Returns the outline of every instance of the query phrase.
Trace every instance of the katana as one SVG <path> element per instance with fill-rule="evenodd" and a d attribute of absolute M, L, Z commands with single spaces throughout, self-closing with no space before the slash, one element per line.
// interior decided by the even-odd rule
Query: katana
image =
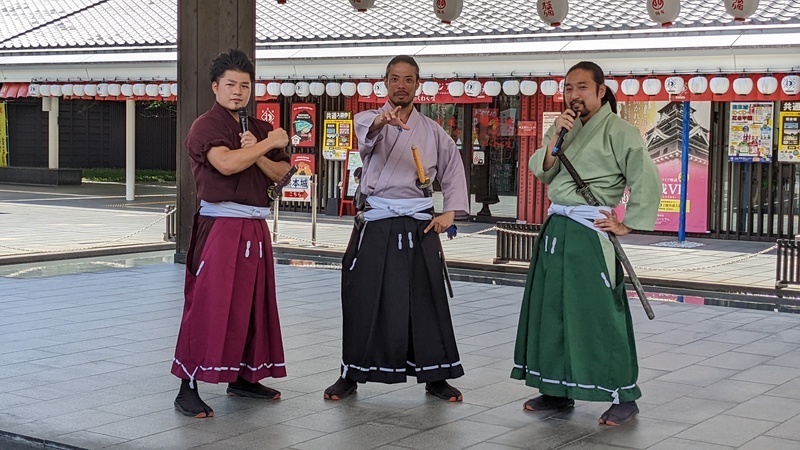
<path fill-rule="evenodd" d="M 268 187 L 267 192 L 268 196 L 273 200 L 277 200 L 280 196 L 283 188 L 285 188 L 289 183 L 293 175 L 297 173 L 299 167 L 295 166 L 291 166 L 287 173 L 283 177 L 279 182 L 275 184 Z"/>
<path fill-rule="evenodd" d="M 640 281 L 636 275 L 632 265 L 626 255 L 617 237 L 614 233 L 608 232 L 607 235 L 615 251 L 616 256 L 628 274 L 630 280 L 649 319 L 653 320 L 655 315 L 642 286 Z M 594 206 L 601 206 L 600 202 L 593 195 L 588 184 L 580 177 L 576 170 L 567 157 L 560 149 L 566 129 L 563 129 L 552 151 L 552 155 L 557 158 L 572 177 L 577 186 L 577 192 L 582 195 L 589 205 Z"/>

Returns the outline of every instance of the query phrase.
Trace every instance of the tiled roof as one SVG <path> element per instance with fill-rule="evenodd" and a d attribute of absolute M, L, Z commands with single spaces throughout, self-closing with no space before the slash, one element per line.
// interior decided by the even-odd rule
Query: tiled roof
<path fill-rule="evenodd" d="M 521 35 L 546 38 L 575 33 L 599 33 L 614 31 L 626 34 L 631 30 L 659 31 L 658 26 L 649 20 L 643 0 L 570 0 L 570 11 L 560 28 L 553 28 L 541 21 L 536 13 L 536 0 L 466 0 L 461 16 L 451 25 L 442 24 L 434 17 L 430 0 L 376 0 L 374 7 L 365 13 L 355 12 L 347 0 L 289 0 L 282 6 L 274 0 L 257 0 L 256 37 L 259 44 L 288 45 L 320 41 L 336 42 L 371 39 L 399 42 L 411 38 L 433 41 L 450 38 L 480 37 L 510 40 Z M 0 0 L 0 49 L 38 49 L 134 46 L 147 47 L 176 44 L 177 24 L 177 0 Z M 673 27 L 663 32 L 672 33 L 691 28 L 728 27 L 735 25 L 733 19 L 725 13 L 722 0 L 683 0 L 681 12 Z M 800 11 L 795 0 L 761 0 L 758 11 L 744 26 L 791 24 L 800 27 Z M 519 4 L 528 5 L 522 9 L 517 9 Z"/>

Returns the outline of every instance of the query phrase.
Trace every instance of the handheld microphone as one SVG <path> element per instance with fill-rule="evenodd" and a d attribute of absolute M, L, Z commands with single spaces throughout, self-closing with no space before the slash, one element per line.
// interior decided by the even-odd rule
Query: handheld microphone
<path fill-rule="evenodd" d="M 552 155 L 555 156 L 560 150 L 562 144 L 566 135 L 570 131 L 566 128 L 562 128 L 559 133 L 557 140 L 554 146 L 552 151 Z M 575 121 L 580 117 L 580 112 L 576 112 Z"/>
<path fill-rule="evenodd" d="M 247 113 L 248 115 L 246 108 L 242 107 L 237 112 L 238 114 L 241 127 L 243 133 L 248 131 L 248 120 Z"/>

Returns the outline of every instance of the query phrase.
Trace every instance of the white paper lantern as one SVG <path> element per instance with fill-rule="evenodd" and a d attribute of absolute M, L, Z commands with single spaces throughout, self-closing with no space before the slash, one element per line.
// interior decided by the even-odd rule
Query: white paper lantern
<path fill-rule="evenodd" d="M 157 97 L 159 94 L 159 86 L 156 84 L 147 84 L 145 90 L 147 96 L 152 97 Z"/>
<path fill-rule="evenodd" d="M 134 96 L 139 97 L 140 97 L 144 96 L 146 92 L 146 88 L 145 84 L 141 83 L 137 83 L 133 85 L 133 87 L 132 92 Z"/>
<path fill-rule="evenodd" d="M 517 96 L 520 92 L 520 82 L 516 80 L 505 80 L 502 85 L 502 90 L 505 95 L 512 96 Z"/>
<path fill-rule="evenodd" d="M 538 86 L 537 82 L 532 80 L 523 80 L 520 84 L 519 90 L 523 95 L 530 96 L 534 95 L 537 92 Z"/>
<path fill-rule="evenodd" d="M 435 81 L 427 81 L 422 84 L 422 92 L 427 96 L 433 96 L 437 94 L 439 90 L 439 84 Z"/>
<path fill-rule="evenodd" d="M 97 85 L 95 84 L 86 84 L 84 87 L 84 94 L 87 96 L 91 97 L 95 97 L 97 94 Z"/>
<path fill-rule="evenodd" d="M 490 80 L 485 83 L 483 88 L 485 93 L 490 96 L 495 97 L 500 94 L 502 90 L 502 86 L 500 82 L 495 80 Z"/>
<path fill-rule="evenodd" d="M 784 93 L 788 95 L 796 95 L 800 90 L 800 78 L 796 75 L 788 75 L 783 78 L 781 83 L 781 87 Z M 52 95 L 52 88 L 51 93 Z"/>
<path fill-rule="evenodd" d="M 465 84 L 465 92 L 467 96 L 472 97 L 478 97 L 482 90 L 482 85 L 480 81 L 476 80 L 468 80 Z"/>
<path fill-rule="evenodd" d="M 40 85 L 38 84 L 29 84 L 28 89 L 28 96 L 31 97 L 35 98 L 40 96 L 41 95 L 40 90 Z"/>
<path fill-rule="evenodd" d="M 330 82 L 325 85 L 325 92 L 331 97 L 336 97 L 340 95 L 342 90 L 342 86 L 340 83 L 336 82 Z"/>
<path fill-rule="evenodd" d="M 554 27 L 559 27 L 566 17 L 568 13 L 568 0 L 537 0 L 537 13 L 542 20 Z"/>
<path fill-rule="evenodd" d="M 50 95 L 50 85 L 44 84 L 45 85 L 40 85 L 39 92 L 40 92 L 40 96 L 45 97 L 49 97 Z"/>
<path fill-rule="evenodd" d="M 662 85 L 660 80 L 656 78 L 646 78 L 642 83 L 642 90 L 646 95 L 650 96 L 654 96 L 659 94 L 662 88 Z"/>
<path fill-rule="evenodd" d="M 120 88 L 121 95 L 125 96 L 126 97 L 132 97 L 134 94 L 134 85 L 125 83 L 127 84 L 123 84 Z"/>
<path fill-rule="evenodd" d="M 759 78 L 757 84 L 757 88 L 760 93 L 764 95 L 770 95 L 777 91 L 778 86 L 778 82 L 776 78 L 772 76 L 763 76 Z"/>
<path fill-rule="evenodd" d="M 121 93 L 121 85 L 117 83 L 111 83 L 109 84 L 108 85 L 108 95 L 111 96 L 115 97 L 120 95 Z"/>
<path fill-rule="evenodd" d="M 320 82 L 312 82 L 309 86 L 309 90 L 312 96 L 317 96 L 317 97 L 321 96 L 325 93 L 326 89 L 325 84 Z"/>
<path fill-rule="evenodd" d="M 383 98 L 387 96 L 388 96 L 388 90 L 384 82 L 382 81 L 378 81 L 380 82 L 376 82 L 373 86 L 373 91 L 375 95 L 379 98 Z"/>
<path fill-rule="evenodd" d="M 604 80 L 604 84 L 608 87 L 607 88 L 611 89 L 612 93 L 616 94 L 619 88 L 619 83 L 616 79 L 610 78 Z"/>
<path fill-rule="evenodd" d="M 177 97 L 179 92 L 178 91 L 178 84 L 176 83 L 171 83 L 170 86 L 170 91 L 171 95 Z"/>
<path fill-rule="evenodd" d="M 257 83 L 256 82 L 254 92 L 255 90 L 255 96 L 258 97 L 262 97 L 266 95 L 267 91 L 267 85 L 264 83 Z"/>
<path fill-rule="evenodd" d="M 97 95 L 100 97 L 107 97 L 108 95 L 108 83 L 99 83 L 97 86 Z"/>
<path fill-rule="evenodd" d="M 708 79 L 703 76 L 695 76 L 689 80 L 688 85 L 689 90 L 694 94 L 701 95 L 699 94 L 704 94 L 707 90 L 709 86 Z"/>
<path fill-rule="evenodd" d="M 310 94 L 310 84 L 307 82 L 302 81 L 295 84 L 295 92 L 298 97 L 304 98 L 309 96 Z"/>
<path fill-rule="evenodd" d="M 623 94 L 628 96 L 632 96 L 636 95 L 639 91 L 640 87 L 640 83 L 638 79 L 632 78 L 627 78 L 622 81 L 620 88 Z"/>
<path fill-rule="evenodd" d="M 554 80 L 549 79 L 541 82 L 539 88 L 542 94 L 546 96 L 551 96 L 555 95 L 558 91 L 558 83 Z"/>
<path fill-rule="evenodd" d="M 170 87 L 170 83 L 162 83 L 158 85 L 158 94 L 163 98 L 167 98 L 171 96 Z"/>
<path fill-rule="evenodd" d="M 357 92 L 357 85 L 353 82 L 348 82 L 343 82 L 341 85 L 341 92 L 344 96 L 349 97 L 350 97 L 354 96 Z"/>
<path fill-rule="evenodd" d="M 712 78 L 709 82 L 709 87 L 713 94 L 718 95 L 725 94 L 729 90 L 730 86 L 730 81 L 727 77 L 720 76 Z"/>
<path fill-rule="evenodd" d="M 85 85 L 81 84 L 74 84 L 76 85 L 71 85 L 71 91 L 72 91 L 71 95 L 79 97 L 83 97 L 85 93 Z"/>
<path fill-rule="evenodd" d="M 280 86 L 280 90 L 281 94 L 285 97 L 290 97 L 294 95 L 296 91 L 295 84 L 292 82 L 283 82 Z"/>
<path fill-rule="evenodd" d="M 440 19 L 442 23 L 449 24 L 460 16 L 463 6 L 463 0 L 433 0 L 433 7 L 435 15 Z"/>
<path fill-rule="evenodd" d="M 460 81 L 456 80 L 448 83 L 448 93 L 453 97 L 461 97 L 465 92 L 465 84 Z"/>
<path fill-rule="evenodd" d="M 373 92 L 373 88 L 372 83 L 368 82 L 359 82 L 357 86 L 357 91 L 360 96 L 365 97 L 370 96 Z"/>
<path fill-rule="evenodd" d="M 69 83 L 67 83 L 61 86 L 62 94 L 62 95 L 67 96 L 71 96 L 75 95 L 74 92 L 74 88 L 73 84 Z"/>
<path fill-rule="evenodd" d="M 685 83 L 682 77 L 676 76 L 672 76 L 665 79 L 664 86 L 667 93 L 671 95 L 676 95 L 682 93 L 685 87 Z"/>
<path fill-rule="evenodd" d="M 648 15 L 655 22 L 661 24 L 662 27 L 670 27 L 677 18 L 680 12 L 680 0 L 646 0 Z"/>
<path fill-rule="evenodd" d="M 55 85 L 51 85 L 50 90 L 50 95 L 55 97 L 59 97 L 62 95 L 61 86 L 62 85 Z"/>
<path fill-rule="evenodd" d="M 267 84 L 267 92 L 270 96 L 275 97 L 279 96 L 281 93 L 281 84 L 277 82 L 271 82 Z"/>
<path fill-rule="evenodd" d="M 356 11 L 361 12 L 365 12 L 374 5 L 374 0 L 349 0 L 351 5 Z"/>
<path fill-rule="evenodd" d="M 748 95 L 752 92 L 754 85 L 753 80 L 748 77 L 741 77 L 733 80 L 733 88 L 734 92 L 738 95 Z"/>
<path fill-rule="evenodd" d="M 754 14 L 757 9 L 759 4 L 759 0 L 723 0 L 725 7 L 727 13 L 733 17 L 735 21 L 744 21 L 753 14 Z"/>

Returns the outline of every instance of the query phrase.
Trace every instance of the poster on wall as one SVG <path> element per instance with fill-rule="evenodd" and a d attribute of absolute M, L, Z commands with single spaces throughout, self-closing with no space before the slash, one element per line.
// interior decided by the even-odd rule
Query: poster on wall
<path fill-rule="evenodd" d="M 273 129 L 281 127 L 280 112 L 280 103 L 269 103 L 261 102 L 256 104 L 256 112 L 257 118 L 272 125 Z"/>
<path fill-rule="evenodd" d="M 344 161 L 347 156 L 347 152 L 353 148 L 352 142 L 353 132 L 352 112 L 326 112 L 324 123 L 324 138 L 322 149 L 323 159 L 330 160 Z"/>
<path fill-rule="evenodd" d="M 772 158 L 773 126 L 773 102 L 731 102 L 730 107 L 729 137 L 728 146 L 728 157 L 730 162 L 771 162 Z"/>
<path fill-rule="evenodd" d="M 314 173 L 315 163 L 315 159 L 313 154 L 291 154 L 291 165 L 295 166 L 299 169 L 291 178 L 287 186 L 282 189 L 282 201 L 288 201 L 311 202 L 311 178 Z"/>
<path fill-rule="evenodd" d="M 0 167 L 7 167 L 9 163 L 9 151 L 8 147 L 7 124 L 6 102 L 0 102 Z"/>
<path fill-rule="evenodd" d="M 655 230 L 677 232 L 679 227 L 681 184 L 683 102 L 650 101 L 652 102 L 619 102 L 619 115 L 639 129 L 650 154 L 658 169 L 662 182 L 662 196 L 659 207 Z M 711 102 L 691 102 L 688 180 L 687 179 L 686 231 L 691 232 L 704 233 L 708 231 L 708 191 Z M 622 217 L 629 198 L 627 190 L 616 212 Z"/>
<path fill-rule="evenodd" d="M 542 138 L 546 134 L 550 127 L 554 124 L 556 119 L 561 115 L 561 112 L 543 112 L 542 125 Z"/>
<path fill-rule="evenodd" d="M 783 162 L 800 163 L 800 102 L 782 102 L 779 114 L 779 123 L 778 157 L 778 161 Z"/>
<path fill-rule="evenodd" d="M 291 110 L 291 131 L 290 136 L 291 145 L 298 147 L 314 147 L 316 143 L 315 139 L 316 133 L 315 125 L 316 115 L 316 105 L 308 103 L 297 103 L 292 105 Z"/>
<path fill-rule="evenodd" d="M 500 135 L 506 137 L 515 136 L 516 120 L 516 108 L 510 108 L 504 110 L 500 112 Z"/>
<path fill-rule="evenodd" d="M 348 198 L 352 198 L 360 182 L 361 174 L 362 162 L 360 154 L 357 150 L 352 150 L 347 152 L 347 160 L 346 164 L 347 170 L 347 177 L 348 177 L 345 196 Z"/>

